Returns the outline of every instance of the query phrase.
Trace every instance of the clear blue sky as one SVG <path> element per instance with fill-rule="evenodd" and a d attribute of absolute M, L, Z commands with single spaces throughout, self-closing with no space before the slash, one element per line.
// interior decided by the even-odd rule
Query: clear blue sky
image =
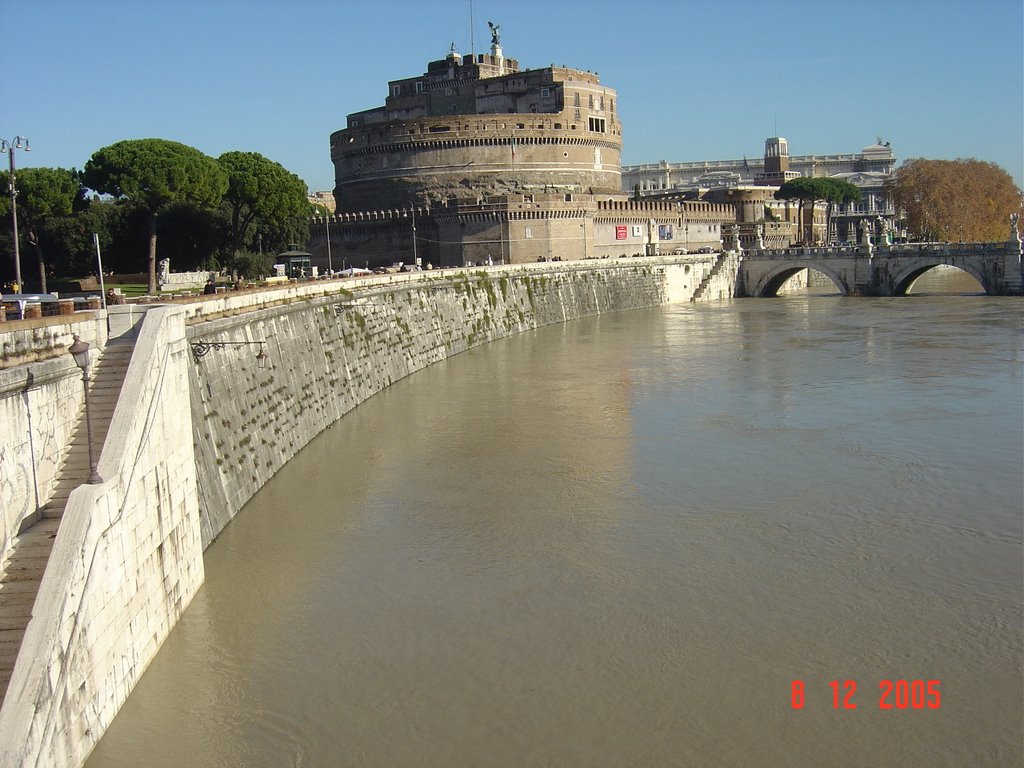
<path fill-rule="evenodd" d="M 760 157 L 766 136 L 787 136 L 791 154 L 855 152 L 882 136 L 903 159 L 973 157 L 1001 165 L 1022 185 L 1024 178 L 1024 24 L 1021 0 L 900 0 L 839 3 L 830 1 L 577 0 L 475 0 L 475 50 L 489 46 L 488 19 L 501 24 L 504 52 L 526 68 L 560 64 L 597 71 L 603 83 L 617 90 L 624 131 L 623 163 Z M 443 58 L 453 41 L 462 53 L 470 50 L 469 0 L 380 1 L 152 0 L 0 0 L 4 23 L 0 62 L 0 137 L 29 136 L 34 151 L 18 154 L 19 166 L 82 167 L 95 150 L 121 139 L 155 137 L 181 141 L 214 156 L 229 150 L 258 151 L 299 175 L 312 190 L 333 188 L 329 133 L 344 126 L 346 114 L 384 104 L 388 80 L 421 74 L 429 60 Z"/>

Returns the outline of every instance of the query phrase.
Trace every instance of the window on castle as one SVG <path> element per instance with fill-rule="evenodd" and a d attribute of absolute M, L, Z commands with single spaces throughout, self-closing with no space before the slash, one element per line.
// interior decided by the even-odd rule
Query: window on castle
<path fill-rule="evenodd" d="M 551 94 L 551 92 L 550 88 L 542 88 L 541 91 L 541 98 L 549 98 Z"/>
<path fill-rule="evenodd" d="M 574 93 L 574 106 L 579 108 L 580 104 L 580 95 L 577 91 L 577 93 Z"/>
<path fill-rule="evenodd" d="M 594 98 L 592 94 L 591 94 L 589 95 L 588 96 L 588 105 L 590 109 L 594 109 Z"/>
<path fill-rule="evenodd" d="M 605 125 L 605 119 L 601 118 L 597 118 L 591 117 L 589 120 L 589 130 L 595 132 L 606 132 Z"/>
<path fill-rule="evenodd" d="M 401 86 L 399 85 L 392 85 L 392 96 L 395 97 L 399 96 L 401 92 Z"/>

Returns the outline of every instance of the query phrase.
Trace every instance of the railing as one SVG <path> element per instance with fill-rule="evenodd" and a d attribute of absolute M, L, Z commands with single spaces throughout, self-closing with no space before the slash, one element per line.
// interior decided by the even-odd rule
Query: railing
<path fill-rule="evenodd" d="M 873 246 L 873 257 L 925 255 L 946 257 L 959 255 L 966 256 L 998 255 L 1017 252 L 1017 247 L 1015 243 L 991 242 L 969 243 L 927 242 L 929 243 L 906 243 Z M 818 246 L 810 247 L 772 248 L 744 250 L 744 258 L 773 259 L 803 259 L 828 256 L 844 257 L 864 253 L 864 246 Z"/>
<path fill-rule="evenodd" d="M 867 215 L 894 216 L 896 211 L 894 206 L 847 206 L 835 206 L 832 211 L 832 217 L 847 215 Z"/>

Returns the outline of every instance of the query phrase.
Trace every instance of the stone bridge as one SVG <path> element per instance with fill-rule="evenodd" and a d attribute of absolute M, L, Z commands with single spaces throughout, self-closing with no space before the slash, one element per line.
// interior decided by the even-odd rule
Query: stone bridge
<path fill-rule="evenodd" d="M 802 269 L 813 269 L 829 277 L 843 295 L 876 296 L 904 296 L 915 280 L 925 272 L 937 266 L 946 265 L 958 268 L 974 277 L 988 295 L 1019 295 L 1024 293 L 1024 277 L 1022 273 L 1022 246 L 1019 238 L 1000 243 L 927 243 L 874 247 L 870 244 L 861 246 L 748 250 L 741 253 L 735 293 L 737 297 L 774 297 L 784 282 Z"/>

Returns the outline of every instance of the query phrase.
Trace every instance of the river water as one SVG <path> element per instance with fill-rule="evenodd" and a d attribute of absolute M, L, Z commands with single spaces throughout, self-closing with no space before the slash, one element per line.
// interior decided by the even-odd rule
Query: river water
<path fill-rule="evenodd" d="M 780 298 L 620 313 L 542 329 L 470 351 L 399 382 L 346 416 L 285 467 L 207 551 L 205 584 L 94 753 L 88 766 L 1019 766 L 1022 758 L 1022 462 L 1024 458 L 1022 303 L 1017 299 L 958 296 L 861 299 L 796 295 Z M 794 708 L 793 680 L 803 681 L 803 708 Z M 880 683 L 893 680 L 893 693 L 882 699 Z M 842 694 L 834 709 L 831 681 Z"/>

